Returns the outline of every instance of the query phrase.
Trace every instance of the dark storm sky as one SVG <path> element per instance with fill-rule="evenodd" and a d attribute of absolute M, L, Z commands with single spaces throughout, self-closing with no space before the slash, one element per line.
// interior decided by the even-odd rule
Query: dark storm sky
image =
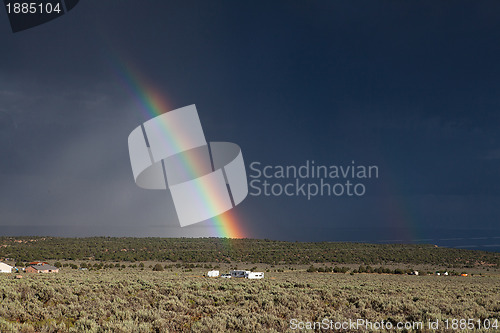
<path fill-rule="evenodd" d="M 236 142 L 241 147 L 247 167 L 253 161 L 271 165 L 300 165 L 311 159 L 317 164 L 334 165 L 362 164 L 379 166 L 379 178 L 366 182 L 367 194 L 360 198 L 338 197 L 249 197 L 233 212 L 248 237 L 290 240 L 365 241 L 411 241 L 494 250 L 500 250 L 500 1 L 440 1 L 183 1 L 176 3 L 161 1 L 108 0 L 104 1 L 82 0 L 70 13 L 39 27 L 12 34 L 4 9 L 0 13 L 0 234 L 84 236 L 94 235 L 135 236 L 214 236 L 213 220 L 180 229 L 167 192 L 141 190 L 133 182 L 126 141 L 130 131 L 147 119 L 119 74 L 121 64 L 127 63 L 162 92 L 172 109 L 196 103 L 207 140 Z"/>

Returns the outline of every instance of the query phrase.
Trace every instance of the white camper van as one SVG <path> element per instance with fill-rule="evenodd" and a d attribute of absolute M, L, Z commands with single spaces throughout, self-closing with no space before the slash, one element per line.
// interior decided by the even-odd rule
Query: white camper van
<path fill-rule="evenodd" d="M 211 270 L 213 271 L 209 271 L 207 274 L 208 277 L 218 277 L 219 275 L 219 271 L 217 270 Z"/>
<path fill-rule="evenodd" d="M 262 272 L 249 272 L 249 274 L 247 276 L 248 279 L 260 279 L 264 278 L 264 273 Z"/>

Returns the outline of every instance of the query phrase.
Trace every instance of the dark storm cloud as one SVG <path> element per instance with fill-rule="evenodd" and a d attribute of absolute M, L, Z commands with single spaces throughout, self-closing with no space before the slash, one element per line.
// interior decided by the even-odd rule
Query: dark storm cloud
<path fill-rule="evenodd" d="M 319 198 L 309 201 L 296 198 L 249 197 L 238 208 L 250 236 L 297 240 L 337 240 L 438 239 L 434 233 L 463 235 L 461 230 L 469 230 L 472 235 L 498 234 L 499 168 L 500 45 L 498 41 L 500 5 L 497 1 L 448 3 L 431 1 L 407 2 L 363 1 L 358 3 L 334 1 L 270 1 L 259 3 L 185 1 L 181 2 L 83 1 L 69 14 L 34 29 L 12 35 L 6 24 L 0 33 L 3 51 L 0 55 L 0 205 L 3 226 L 60 226 L 60 234 L 160 235 L 211 235 L 209 223 L 201 223 L 198 228 L 179 229 L 165 192 L 145 191 L 134 186 L 125 142 L 130 131 L 147 118 L 124 81 L 124 66 L 131 65 L 164 93 L 172 108 L 197 103 L 207 140 L 233 141 L 241 145 L 247 166 L 252 160 L 270 164 L 300 164 L 309 159 L 324 164 L 347 164 L 353 161 L 380 166 L 380 178 L 371 184 L 364 198 Z M 0 10 L 0 22 L 7 18 Z"/>

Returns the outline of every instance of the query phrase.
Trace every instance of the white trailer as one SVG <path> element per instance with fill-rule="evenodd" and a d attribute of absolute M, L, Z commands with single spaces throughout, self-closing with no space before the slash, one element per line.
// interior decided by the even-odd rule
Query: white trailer
<path fill-rule="evenodd" d="M 248 279 L 260 279 L 264 278 L 264 273 L 262 272 L 249 272 L 249 274 L 247 276 Z"/>
<path fill-rule="evenodd" d="M 211 270 L 213 271 L 209 271 L 207 274 L 208 277 L 218 277 L 219 275 L 219 271 L 217 270 Z"/>
<path fill-rule="evenodd" d="M 13 267 L 4 263 L 0 263 L 0 273 L 11 273 L 13 269 Z"/>

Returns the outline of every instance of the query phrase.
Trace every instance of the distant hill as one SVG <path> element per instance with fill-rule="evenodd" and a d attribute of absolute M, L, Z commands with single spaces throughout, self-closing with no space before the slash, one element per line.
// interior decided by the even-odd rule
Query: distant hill
<path fill-rule="evenodd" d="M 485 266 L 498 267 L 500 263 L 500 253 L 448 248 L 440 248 L 433 245 L 347 243 L 331 242 L 292 242 L 252 239 L 200 238 L 124 238 L 102 237 L 79 238 L 41 237 L 0 237 L 0 258 L 10 258 L 15 261 L 24 262 L 35 260 L 92 260 L 112 262 L 121 261 L 179 261 L 192 263 L 197 262 L 239 262 L 277 264 L 307 264 L 329 262 L 343 264 L 389 264 L 394 263 L 417 264 L 426 264 L 455 267 L 468 267 Z"/>

